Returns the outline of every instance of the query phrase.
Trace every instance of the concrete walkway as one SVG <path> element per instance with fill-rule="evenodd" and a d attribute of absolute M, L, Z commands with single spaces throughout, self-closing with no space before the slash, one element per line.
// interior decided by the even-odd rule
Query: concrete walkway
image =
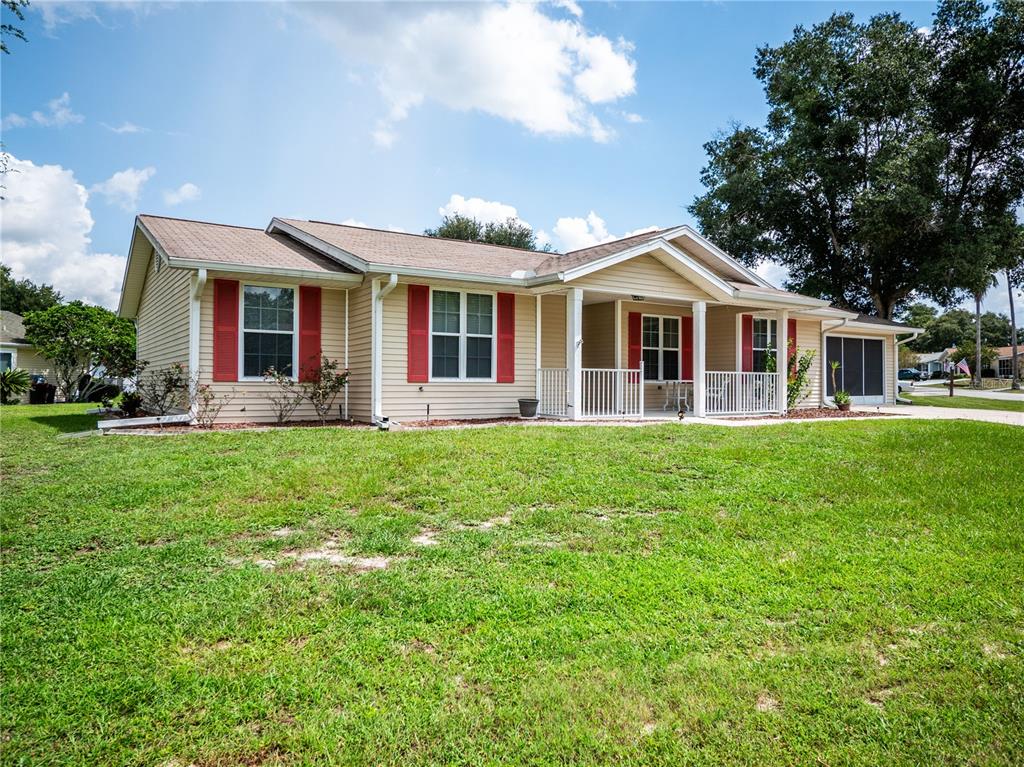
<path fill-rule="evenodd" d="M 1009 391 L 965 389 L 961 387 L 954 387 L 954 397 L 963 397 L 1024 402 L 1024 393 L 1017 393 Z M 930 386 L 926 387 L 915 385 L 909 394 L 924 396 L 948 396 L 948 385 L 943 387 Z"/>
<path fill-rule="evenodd" d="M 1024 427 L 1024 413 L 1016 412 L 988 410 L 982 410 L 967 408 L 930 407 L 925 405 L 904 406 L 900 405 L 887 406 L 863 406 L 851 408 L 856 411 L 878 411 L 919 419 L 944 420 L 970 420 L 1018 426 Z"/>

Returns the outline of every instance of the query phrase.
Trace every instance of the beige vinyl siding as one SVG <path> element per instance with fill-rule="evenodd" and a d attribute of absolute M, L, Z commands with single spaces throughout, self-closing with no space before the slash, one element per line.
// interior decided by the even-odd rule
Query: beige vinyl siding
<path fill-rule="evenodd" d="M 700 300 L 706 299 L 707 295 L 692 283 L 667 267 L 652 256 L 645 254 L 576 279 L 567 284 L 573 287 L 599 289 L 613 292 L 639 295 L 654 294 L 679 296 L 681 298 Z"/>
<path fill-rule="evenodd" d="M 349 399 L 350 415 L 355 420 L 369 422 L 372 417 L 372 361 L 372 289 L 371 284 L 368 280 L 364 285 L 349 290 L 349 366 L 350 370 Z"/>
<path fill-rule="evenodd" d="M 717 305 L 708 305 L 706 313 L 706 350 L 705 357 L 707 371 L 733 372 L 737 371 L 737 351 L 739 343 L 737 336 L 737 315 L 743 312 L 743 309 L 731 306 Z"/>
<path fill-rule="evenodd" d="M 0 351 L 12 353 L 14 367 L 25 371 L 30 375 L 40 375 L 47 376 L 48 380 L 53 378 L 51 374 L 52 370 L 52 363 L 38 354 L 34 347 L 22 346 L 0 345 Z M 51 384 L 56 382 L 52 379 Z"/>
<path fill-rule="evenodd" d="M 189 361 L 189 297 L 192 271 L 172 268 L 161 262 L 157 255 L 153 254 L 150 259 L 136 317 L 137 331 L 137 358 L 147 362 L 149 371 L 161 370 L 175 363 L 180 363 L 187 368 Z"/>
<path fill-rule="evenodd" d="M 814 357 L 808 372 L 809 384 L 806 395 L 797 402 L 796 407 L 799 408 L 819 406 L 821 401 L 822 383 L 821 336 L 820 321 L 814 320 L 802 320 L 798 319 L 796 323 L 796 334 L 797 354 L 801 355 L 807 352 L 814 352 Z"/>
<path fill-rule="evenodd" d="M 514 416 L 518 414 L 518 399 L 535 397 L 536 363 L 536 341 L 535 337 L 536 305 L 534 295 L 516 294 L 515 306 L 515 383 L 506 383 L 462 381 L 451 382 L 407 383 L 407 285 L 401 283 L 383 300 L 383 347 L 382 362 L 383 374 L 382 405 L 383 415 L 397 421 L 425 419 L 429 403 L 431 418 L 486 418 Z M 435 288 L 462 289 L 470 291 L 495 292 L 482 285 L 465 285 L 417 280 L 416 284 L 432 284 Z"/>
<path fill-rule="evenodd" d="M 615 368 L 615 302 L 584 305 L 582 313 L 582 364 L 584 368 Z"/>
<path fill-rule="evenodd" d="M 566 357 L 566 320 L 567 300 L 564 294 L 541 296 L 542 305 L 541 330 L 541 367 L 548 368 L 567 368 Z"/>
<path fill-rule="evenodd" d="M 232 397 L 220 413 L 219 422 L 273 422 L 276 418 L 275 411 L 268 397 L 274 390 L 274 385 L 260 381 L 212 382 L 213 356 L 213 303 L 214 277 L 210 276 L 201 298 L 200 317 L 200 380 L 211 385 L 218 397 Z M 321 292 L 321 345 L 323 354 L 344 364 L 345 290 L 325 289 Z M 311 406 L 304 401 L 295 411 L 292 420 L 312 420 L 317 417 Z M 332 417 L 337 419 L 338 405 L 344 404 L 344 391 L 338 395 L 332 411 Z M 273 284 L 298 287 L 298 282 L 278 278 Z M 252 278 L 247 282 L 268 284 L 266 276 Z M 239 328 L 240 344 L 243 331 Z"/>

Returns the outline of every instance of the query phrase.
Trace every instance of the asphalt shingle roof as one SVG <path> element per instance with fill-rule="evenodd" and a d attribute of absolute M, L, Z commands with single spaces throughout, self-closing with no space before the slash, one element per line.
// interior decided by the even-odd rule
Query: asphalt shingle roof
<path fill-rule="evenodd" d="M 3 309 L 0 313 L 0 342 L 5 343 L 16 343 L 20 344 L 27 343 L 26 339 L 24 338 L 25 332 L 22 316 Z"/>

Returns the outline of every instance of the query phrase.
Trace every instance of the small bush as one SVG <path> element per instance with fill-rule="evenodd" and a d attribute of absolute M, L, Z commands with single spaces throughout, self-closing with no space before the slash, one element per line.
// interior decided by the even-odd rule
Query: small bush
<path fill-rule="evenodd" d="M 0 372 L 0 403 L 7 404 L 13 400 L 17 401 L 21 395 L 28 391 L 31 384 L 31 380 L 29 374 L 25 370 L 18 368 L 14 368 Z"/>
<path fill-rule="evenodd" d="M 143 406 L 148 413 L 157 416 L 163 416 L 176 409 L 184 409 L 187 403 L 188 389 L 188 381 L 184 367 L 179 362 L 168 367 L 145 374 L 140 374 L 135 388 L 142 397 Z"/>
<path fill-rule="evenodd" d="M 271 367 L 264 373 L 264 381 L 274 386 L 268 398 L 275 412 L 276 421 L 279 425 L 287 422 L 304 398 L 304 393 L 291 377 Z"/>
<path fill-rule="evenodd" d="M 190 385 L 190 399 L 195 421 L 201 428 L 208 429 L 212 428 L 221 411 L 235 396 L 234 388 L 226 395 L 218 395 L 212 386 L 208 384 L 198 383 L 198 372 L 193 378 Z"/>
<path fill-rule="evenodd" d="M 304 397 L 311 403 L 322 424 L 326 423 L 327 416 L 338 394 L 347 384 L 350 373 L 347 369 L 338 373 L 339 363 L 335 360 L 331 360 L 325 356 L 321 356 L 320 363 L 313 380 L 301 384 Z"/>
<path fill-rule="evenodd" d="M 120 400 L 120 408 L 124 416 L 130 418 L 135 417 L 142 406 L 143 401 L 141 394 L 135 391 L 127 391 L 122 393 Z"/>

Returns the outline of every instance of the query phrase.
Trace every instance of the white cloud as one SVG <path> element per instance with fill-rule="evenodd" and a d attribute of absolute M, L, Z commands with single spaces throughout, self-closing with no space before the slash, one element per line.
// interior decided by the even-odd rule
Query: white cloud
<path fill-rule="evenodd" d="M 527 226 L 530 225 L 519 218 L 517 209 L 513 206 L 496 201 L 489 201 L 478 197 L 466 198 L 458 194 L 452 194 L 447 204 L 438 209 L 438 213 L 442 216 L 449 216 L 457 214 L 474 218 L 483 223 L 501 223 L 510 218 L 516 219 Z"/>
<path fill-rule="evenodd" d="M 151 0 L 104 0 L 104 2 L 88 2 L 84 0 L 50 0 L 46 2 L 34 3 L 29 7 L 41 14 L 44 28 L 47 34 L 52 35 L 60 25 L 69 24 L 81 21 L 94 21 L 105 26 L 110 26 L 110 17 L 116 13 L 129 13 L 136 20 L 157 11 L 172 8 L 177 4 L 169 2 L 155 2 Z"/>
<path fill-rule="evenodd" d="M 347 218 L 341 222 L 342 225 L 349 226 L 364 228 L 371 228 L 368 224 L 360 220 L 355 219 L 351 218 Z"/>
<path fill-rule="evenodd" d="M 645 123 L 645 118 L 637 113 L 627 112 L 623 112 L 622 116 L 628 123 L 635 124 Z"/>
<path fill-rule="evenodd" d="M 755 268 L 755 273 L 775 287 L 781 288 L 785 284 L 789 277 L 789 272 L 788 268 L 770 261 L 764 261 Z"/>
<path fill-rule="evenodd" d="M 74 112 L 70 104 L 70 95 L 65 91 L 62 95 L 49 101 L 47 105 L 46 111 L 36 110 L 31 113 L 31 122 L 44 127 L 62 127 L 69 124 L 81 123 L 84 119 L 82 115 Z M 4 117 L 2 125 L 4 129 L 27 126 L 30 120 L 17 113 L 10 113 Z"/>
<path fill-rule="evenodd" d="M 552 0 L 552 5 L 553 5 L 566 11 L 577 18 L 582 18 L 583 12 L 581 6 L 574 0 Z"/>
<path fill-rule="evenodd" d="M 165 190 L 163 196 L 164 200 L 167 205 L 174 206 L 182 203 L 196 200 L 201 197 L 201 189 L 196 185 L 190 182 L 186 182 L 174 190 Z"/>
<path fill-rule="evenodd" d="M 658 226 L 648 226 L 629 231 L 623 234 L 613 234 L 609 232 L 605 221 L 592 210 L 585 218 L 577 217 L 563 217 L 558 219 L 553 229 L 553 234 L 559 245 L 562 252 L 568 252 L 635 235 L 658 230 Z"/>
<path fill-rule="evenodd" d="M 14 172 L 7 176 L 6 199 L 0 202 L 3 224 L 0 240 L 3 262 L 10 266 L 15 277 L 52 284 L 69 299 L 81 299 L 112 308 L 117 304 L 125 261 L 123 257 L 113 254 L 92 252 L 90 234 L 94 223 L 88 205 L 89 196 L 84 186 L 76 182 L 73 172 L 58 165 L 40 165 L 10 157 L 10 167 Z"/>
<path fill-rule="evenodd" d="M 119 205 L 123 210 L 131 211 L 137 207 L 139 197 L 143 186 L 155 173 L 155 168 L 150 166 L 142 169 L 130 168 L 115 173 L 107 180 L 93 186 L 89 191 L 105 197 L 108 203 Z"/>
<path fill-rule="evenodd" d="M 587 136 L 598 142 L 609 141 L 614 135 L 594 111 L 594 105 L 607 104 L 635 92 L 635 64 L 630 43 L 587 31 L 580 18 L 581 10 L 574 2 L 561 3 L 574 18 L 552 18 L 542 7 L 532 3 L 427 5 L 411 4 L 367 4 L 363 5 L 315 3 L 289 8 L 335 44 L 345 59 L 355 59 L 374 72 L 377 87 L 388 109 L 370 132 L 376 145 L 387 148 L 397 139 L 395 127 L 417 106 L 430 100 L 457 111 L 477 111 L 520 124 L 534 134 L 549 136 Z"/>
<path fill-rule="evenodd" d="M 119 126 L 113 126 L 103 123 L 103 126 L 109 130 L 117 134 L 131 134 L 143 132 L 147 130 L 131 122 L 125 121 Z"/>

